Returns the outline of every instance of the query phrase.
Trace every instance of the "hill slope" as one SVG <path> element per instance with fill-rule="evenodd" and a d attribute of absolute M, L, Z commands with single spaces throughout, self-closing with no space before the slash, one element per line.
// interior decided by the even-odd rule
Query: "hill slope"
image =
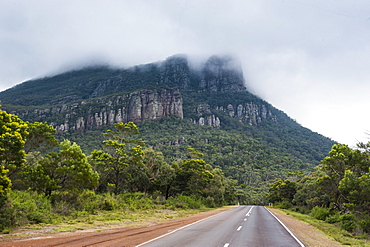
<path fill-rule="evenodd" d="M 19 115 L 22 119 L 30 121 L 46 121 L 55 126 L 60 137 L 77 141 L 87 152 L 99 147 L 101 140 L 96 133 L 113 126 L 114 122 L 133 121 L 138 122 L 145 141 L 165 154 L 168 161 L 181 158 L 182 152 L 189 146 L 205 153 L 205 158 L 212 166 L 222 168 L 227 174 L 238 180 L 238 183 L 257 187 L 262 183 L 285 176 L 287 171 L 301 170 L 308 171 L 318 164 L 327 154 L 334 142 L 323 136 L 299 125 L 285 114 L 262 99 L 247 91 L 241 66 L 231 58 L 212 56 L 202 66 L 192 67 L 185 56 L 173 56 L 164 61 L 125 69 L 115 69 L 107 67 L 92 67 L 65 73 L 50 77 L 28 81 L 0 93 L 0 98 L 6 111 Z"/>

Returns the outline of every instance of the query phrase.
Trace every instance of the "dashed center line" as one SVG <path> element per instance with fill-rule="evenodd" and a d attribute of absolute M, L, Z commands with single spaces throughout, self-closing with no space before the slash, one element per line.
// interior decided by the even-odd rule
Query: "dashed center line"
<path fill-rule="evenodd" d="M 227 243 L 223 246 L 226 247 L 230 246 L 229 245 L 229 243 Z"/>
<path fill-rule="evenodd" d="M 240 231 L 242 227 L 243 226 L 239 226 L 237 230 L 238 231 Z"/>

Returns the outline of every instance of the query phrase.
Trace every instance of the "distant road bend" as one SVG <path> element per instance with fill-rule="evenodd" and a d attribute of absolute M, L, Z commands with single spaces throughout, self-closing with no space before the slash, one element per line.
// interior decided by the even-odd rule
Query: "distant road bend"
<path fill-rule="evenodd" d="M 174 246 L 189 247 L 199 246 L 206 247 L 240 247 L 244 246 L 253 247 L 305 247 L 269 210 L 262 206 L 240 206 L 235 208 L 183 227 L 142 244 L 137 245 L 141 247 L 170 247 Z"/>

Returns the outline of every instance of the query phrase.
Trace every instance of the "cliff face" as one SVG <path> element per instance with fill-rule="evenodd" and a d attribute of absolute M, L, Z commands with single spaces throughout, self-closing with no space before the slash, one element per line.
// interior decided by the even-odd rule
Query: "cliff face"
<path fill-rule="evenodd" d="M 253 102 L 253 99 L 245 100 L 235 103 L 232 98 L 235 93 L 247 93 L 243 74 L 240 63 L 231 57 L 213 56 L 197 67 L 190 66 L 187 57 L 182 55 L 175 55 L 161 62 L 137 66 L 127 69 L 110 69 L 106 67 L 89 68 L 24 83 L 12 89 L 0 93 L 0 97 L 4 103 L 9 103 L 13 105 L 10 109 L 11 113 L 16 114 L 26 121 L 45 121 L 54 126 L 59 133 L 88 130 L 105 125 L 112 125 L 117 122 L 142 121 L 174 115 L 184 118 L 183 107 L 183 99 L 180 90 L 184 93 L 197 93 L 198 99 L 187 105 L 187 109 L 191 108 L 192 112 L 196 111 L 196 117 L 191 117 L 193 122 L 200 125 L 219 127 L 223 124 L 220 119 L 221 114 L 227 115 L 251 126 L 258 126 L 262 121 L 269 120 L 276 122 L 276 118 L 265 105 Z M 210 106 L 204 96 L 211 94 L 213 99 L 224 93 L 230 94 L 226 101 L 214 103 Z M 18 110 L 23 108 L 17 106 L 27 106 L 27 110 Z M 143 88 L 157 88 L 143 90 Z M 8 102 L 8 98 L 13 100 Z"/>
<path fill-rule="evenodd" d="M 204 66 L 202 70 L 202 77 L 200 83 L 200 87 L 208 89 L 213 92 L 242 92 L 246 91 L 243 73 L 240 64 L 235 60 L 231 57 L 225 57 L 211 56 L 207 61 Z"/>
<path fill-rule="evenodd" d="M 196 110 L 198 117 L 197 119 L 192 119 L 193 122 L 200 125 L 205 125 L 215 127 L 220 127 L 221 123 L 220 119 L 213 113 L 226 113 L 229 117 L 233 118 L 237 118 L 239 122 L 241 122 L 251 126 L 257 126 L 265 121 L 269 121 L 274 123 L 278 123 L 277 117 L 268 109 L 266 105 L 259 105 L 252 103 L 247 103 L 243 104 L 240 104 L 236 106 L 229 104 L 226 107 L 222 106 L 218 106 L 211 112 L 211 107 L 207 104 L 199 105 Z"/>
<path fill-rule="evenodd" d="M 117 96 L 113 96 L 96 99 L 42 109 L 36 109 L 31 112 L 27 111 L 11 112 L 25 119 L 39 119 L 36 121 L 47 121 L 54 126 L 59 134 L 70 131 L 80 131 L 87 130 L 106 125 L 112 125 L 117 122 L 141 121 L 175 115 L 183 119 L 182 96 L 178 89 L 159 89 L 155 90 L 142 90 L 127 94 Z"/>

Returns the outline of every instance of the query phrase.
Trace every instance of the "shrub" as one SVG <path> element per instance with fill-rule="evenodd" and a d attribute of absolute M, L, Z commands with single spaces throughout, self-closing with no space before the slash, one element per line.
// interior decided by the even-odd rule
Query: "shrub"
<path fill-rule="evenodd" d="M 284 202 L 279 202 L 275 203 L 275 207 L 283 209 L 288 209 L 292 207 L 292 204 L 291 203 L 287 201 L 282 201 Z"/>
<path fill-rule="evenodd" d="M 208 196 L 204 201 L 205 205 L 210 208 L 213 208 L 217 207 L 216 204 L 215 199 L 212 197 Z"/>
<path fill-rule="evenodd" d="M 356 227 L 355 218 L 353 214 L 345 214 L 341 216 L 341 225 L 342 229 L 343 229 L 349 232 L 353 232 L 353 231 L 355 228 Z"/>
<path fill-rule="evenodd" d="M 294 210 L 292 211 L 298 212 L 302 214 L 308 214 L 310 213 L 310 209 L 306 208 L 308 207 L 301 206 L 297 206 L 291 209 Z"/>
<path fill-rule="evenodd" d="M 102 201 L 101 209 L 108 211 L 110 211 L 114 210 L 118 208 L 118 204 L 117 200 L 113 194 L 109 193 L 105 193 L 103 197 L 104 199 Z"/>
<path fill-rule="evenodd" d="M 167 200 L 166 207 L 169 207 L 173 209 L 176 208 L 192 209 L 196 209 L 200 208 L 204 206 L 201 200 L 196 198 L 192 196 L 179 195 L 176 197 L 171 197 Z"/>
<path fill-rule="evenodd" d="M 13 212 L 14 222 L 15 225 L 21 225 L 29 223 L 50 223 L 52 218 L 52 207 L 50 202 L 47 197 L 42 194 L 38 194 L 37 192 L 25 191 L 11 191 L 9 194 L 9 202 L 10 202 L 9 206 L 11 211 Z"/>
<path fill-rule="evenodd" d="M 150 209 L 154 207 L 152 198 L 151 198 L 140 192 L 135 192 L 137 193 L 129 193 L 119 194 L 118 197 L 119 204 L 123 206 L 121 207 L 127 208 L 134 211 L 134 210 L 139 209 Z"/>
<path fill-rule="evenodd" d="M 81 210 L 84 210 L 90 213 L 94 214 L 96 210 L 100 208 L 100 206 L 102 198 L 100 195 L 95 194 L 95 192 L 90 190 L 85 190 L 80 194 L 78 195 L 77 202 L 77 208 Z"/>
<path fill-rule="evenodd" d="M 332 224 L 337 223 L 341 221 L 341 214 L 339 212 L 335 212 L 337 213 L 331 215 L 327 217 L 325 221 L 328 223 Z"/>
<path fill-rule="evenodd" d="M 370 216 L 366 216 L 366 217 L 358 222 L 359 225 L 362 231 L 366 233 L 370 233 Z"/>
<path fill-rule="evenodd" d="M 53 213 L 59 214 L 62 215 L 67 216 L 73 213 L 75 210 L 72 205 L 68 203 L 65 201 L 56 201 L 55 203 L 54 201 L 53 210 L 52 208 Z"/>
<path fill-rule="evenodd" d="M 6 203 L 1 206 L 3 207 L 0 207 L 0 232 L 1 230 L 4 234 L 5 233 L 9 232 L 9 228 L 15 225 L 14 212 L 10 206 L 10 204 L 9 200 L 4 202 Z"/>
<path fill-rule="evenodd" d="M 314 206 L 316 207 L 312 208 L 311 213 L 310 215 L 315 218 L 321 220 L 325 221 L 326 219 L 330 214 L 329 209 L 320 207 L 318 206 Z"/>

